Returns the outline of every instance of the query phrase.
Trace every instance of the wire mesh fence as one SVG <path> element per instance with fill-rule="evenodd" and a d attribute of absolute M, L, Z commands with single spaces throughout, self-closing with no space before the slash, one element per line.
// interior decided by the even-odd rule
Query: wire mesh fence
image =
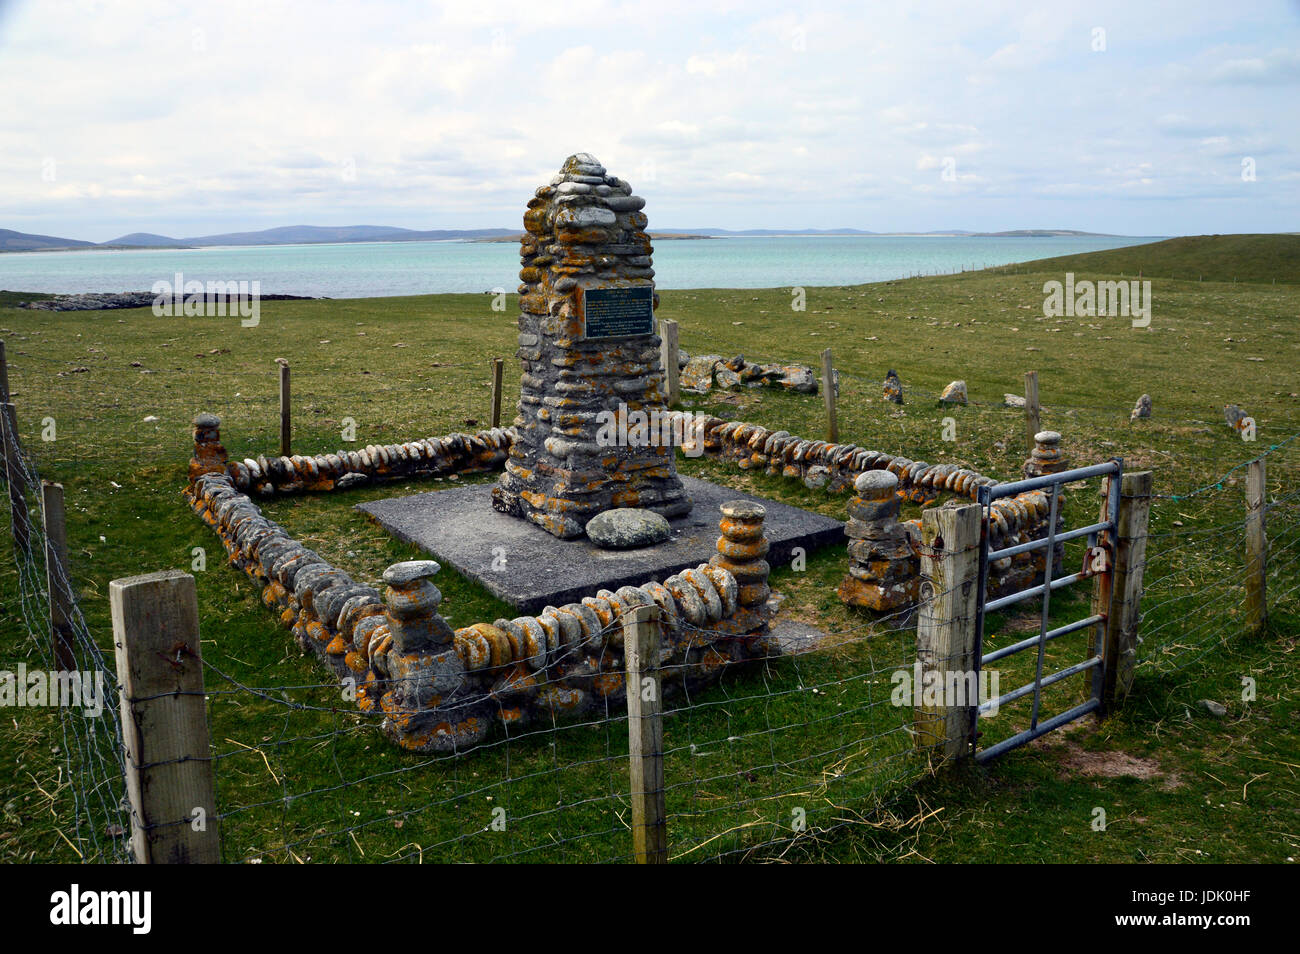
<path fill-rule="evenodd" d="M 34 706 L 49 738 L 57 739 L 54 749 L 62 770 L 54 778 L 43 780 L 55 790 L 51 793 L 34 777 L 33 783 L 63 822 L 55 829 L 80 862 L 95 863 L 129 861 L 126 838 L 130 830 L 130 810 L 124 778 L 124 759 L 115 662 L 97 643 L 75 598 L 56 632 L 51 593 L 75 594 L 78 589 L 68 567 L 54 554 L 41 519 L 28 518 L 26 546 L 15 541 L 13 510 L 6 505 L 2 535 L 14 544 L 0 617 L 16 643 L 10 650 L 21 662 L 3 674 L 12 695 L 7 704 Z M 3 472 L 7 487 L 18 486 L 29 492 L 42 486 L 36 463 L 10 432 L 6 415 L 0 413 L 0 447 L 9 449 Z M 25 493 L 22 506 L 32 506 Z"/>
<path fill-rule="evenodd" d="M 443 756 L 400 751 L 381 734 L 381 717 L 359 711 L 334 681 L 269 684 L 236 675 L 220 642 L 205 649 L 208 707 L 224 861 L 631 861 L 628 717 L 616 690 L 580 719 L 516 727 L 469 750 Z M 665 691 L 663 749 L 668 855 L 671 860 L 708 861 L 775 857 L 795 842 L 853 824 L 928 772 L 932 759 L 917 742 L 911 701 L 898 696 L 917 662 L 913 613 L 856 621 L 780 657 L 728 668 L 714 685 L 696 686 L 669 667 L 658 674 Z M 1146 551 L 1139 666 L 1154 671 L 1181 669 L 1247 631 L 1244 614 L 1247 517 L 1236 465 L 1214 481 L 1195 480 L 1156 497 Z M 54 828 L 82 862 L 129 861 L 130 808 L 126 798 L 117 677 L 108 633 L 93 629 L 75 605 L 69 638 L 75 669 L 104 689 L 102 715 L 94 719 L 71 705 L 42 710 L 58 743 L 59 772 L 48 798 L 62 816 Z M 78 593 L 88 582 L 57 562 L 47 566 L 45 537 L 38 517 L 29 543 L 5 569 L 4 628 L 16 635 L 13 653 L 32 667 L 54 670 L 50 584 Z M 1294 615 L 1300 607 L 1298 443 L 1288 438 L 1266 446 L 1269 611 Z M 33 448 L 46 471 L 71 480 L 104 461 L 158 452 L 158 438 L 108 443 L 18 441 L 19 479 L 34 493 L 41 480 Z M 204 372 L 200 389 L 236 419 L 262 422 L 237 440 L 268 445 L 278 407 L 273 370 L 257 395 L 226 392 L 219 372 Z M 196 411 L 195 371 L 147 376 L 152 409 L 173 427 Z M 336 395 L 308 387 L 294 397 L 302 414 L 331 419 L 341 412 Z M 91 394 L 81 401 L 88 418 L 138 414 L 138 408 Z M 367 393 L 398 402 L 429 382 L 367 383 Z M 1048 407 L 1043 415 L 1122 416 L 1126 409 Z M 446 368 L 476 382 L 488 374 L 484 361 Z M 996 425 L 1017 438 L 1024 425 L 1014 414 Z M 1001 406 L 987 403 L 973 413 L 1002 414 Z"/>
<path fill-rule="evenodd" d="M 1248 517 L 1240 488 L 1230 487 L 1214 493 L 1222 498 L 1206 509 L 1216 514 L 1237 509 L 1238 516 L 1195 528 L 1182 527 L 1150 534 L 1147 543 L 1139 666 L 1158 672 L 1186 668 L 1217 647 L 1248 634 L 1252 628 L 1247 617 Z M 1265 585 L 1270 612 L 1293 616 L 1300 607 L 1296 599 L 1300 578 L 1297 549 L 1300 545 L 1300 479 L 1290 460 L 1269 458 L 1275 464 L 1269 472 L 1272 491 L 1266 498 L 1263 513 L 1268 540 Z M 1176 502 L 1155 500 L 1156 509 L 1178 507 Z"/>
<path fill-rule="evenodd" d="M 618 664 L 610 671 L 605 653 L 595 661 L 609 678 L 592 680 L 608 689 L 589 712 L 570 721 L 551 720 L 519 727 L 449 755 L 421 755 L 397 751 L 379 732 L 381 717 L 357 711 L 346 702 L 338 684 L 248 687 L 208 662 L 209 716 L 217 765 L 222 836 L 227 860 L 316 861 L 626 861 L 631 859 L 628 722 Z M 916 745 L 910 700 L 899 697 L 900 671 L 911 681 L 914 629 L 908 613 L 824 637 L 789 654 L 730 668 L 714 686 L 694 685 L 697 667 L 669 665 L 655 671 L 663 694 L 663 762 L 669 858 L 701 861 L 762 854 L 846 823 L 926 771 L 927 754 Z M 685 625 L 671 638 L 697 642 L 703 654 L 720 634 Z M 494 700 L 502 710 L 512 705 L 505 691 Z"/>

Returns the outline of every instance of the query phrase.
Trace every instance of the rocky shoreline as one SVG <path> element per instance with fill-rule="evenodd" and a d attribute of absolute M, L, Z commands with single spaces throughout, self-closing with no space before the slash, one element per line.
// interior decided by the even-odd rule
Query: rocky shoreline
<path fill-rule="evenodd" d="M 59 312 L 108 310 L 151 307 L 159 295 L 148 291 L 113 293 L 84 293 L 58 296 L 42 300 L 19 302 L 17 307 L 35 310 L 55 311 Z M 305 300 L 314 300 L 313 296 L 301 296 L 282 294 L 260 294 L 256 296 L 258 301 Z M 204 295 L 204 301 L 233 303 L 248 299 L 237 294 Z"/>

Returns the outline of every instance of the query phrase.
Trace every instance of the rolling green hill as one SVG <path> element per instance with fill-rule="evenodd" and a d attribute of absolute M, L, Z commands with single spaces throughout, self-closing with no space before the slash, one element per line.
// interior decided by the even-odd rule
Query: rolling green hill
<path fill-rule="evenodd" d="M 1185 236 L 1148 244 L 1038 260 L 991 270 L 996 273 L 1051 271 L 1133 276 L 1139 273 L 1144 277 L 1213 281 L 1300 283 L 1300 233 Z"/>

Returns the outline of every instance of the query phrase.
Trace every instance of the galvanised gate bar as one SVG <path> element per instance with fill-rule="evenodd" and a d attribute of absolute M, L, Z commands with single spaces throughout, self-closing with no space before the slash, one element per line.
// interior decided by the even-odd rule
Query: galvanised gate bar
<path fill-rule="evenodd" d="M 978 669 L 1026 650 L 1037 649 L 1034 681 L 977 706 L 973 738 L 978 738 L 978 716 L 1031 694 L 1033 699 L 1030 727 L 975 754 L 976 761 L 984 762 L 1101 708 L 1103 699 L 1106 634 L 1112 588 L 1110 584 L 1122 484 L 1122 460 L 1117 459 L 1101 464 L 1012 482 L 979 487 L 978 500 L 987 517 L 992 501 L 1036 490 L 1049 490 L 1050 505 L 1046 536 L 990 552 L 989 533 L 981 534 L 975 656 Z M 1042 598 L 1039 634 L 983 654 L 985 614 L 1036 597 Z M 1100 522 L 1061 533 L 1057 532 L 1063 484 L 1109 476 L 1108 491 Z M 1038 549 L 1046 549 L 1042 583 L 992 600 L 985 600 L 989 563 Z M 1054 591 L 1104 574 L 1092 615 L 1049 629 L 1051 595 Z M 1093 675 L 1089 700 L 1040 722 L 1042 688 L 1091 670 Z M 1094 627 L 1090 656 L 1082 661 L 1044 676 L 1045 646 L 1051 640 Z M 1054 579 L 1056 546 L 1086 536 L 1089 550 L 1081 570 Z"/>

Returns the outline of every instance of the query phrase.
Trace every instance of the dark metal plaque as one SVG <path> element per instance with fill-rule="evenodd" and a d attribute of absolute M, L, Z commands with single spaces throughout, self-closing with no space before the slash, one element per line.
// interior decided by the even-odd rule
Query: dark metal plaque
<path fill-rule="evenodd" d="M 585 319 L 585 338 L 598 339 L 649 335 L 655 333 L 655 322 L 653 313 L 652 288 L 646 285 L 640 286 L 589 287 L 583 290 L 583 311 Z"/>

